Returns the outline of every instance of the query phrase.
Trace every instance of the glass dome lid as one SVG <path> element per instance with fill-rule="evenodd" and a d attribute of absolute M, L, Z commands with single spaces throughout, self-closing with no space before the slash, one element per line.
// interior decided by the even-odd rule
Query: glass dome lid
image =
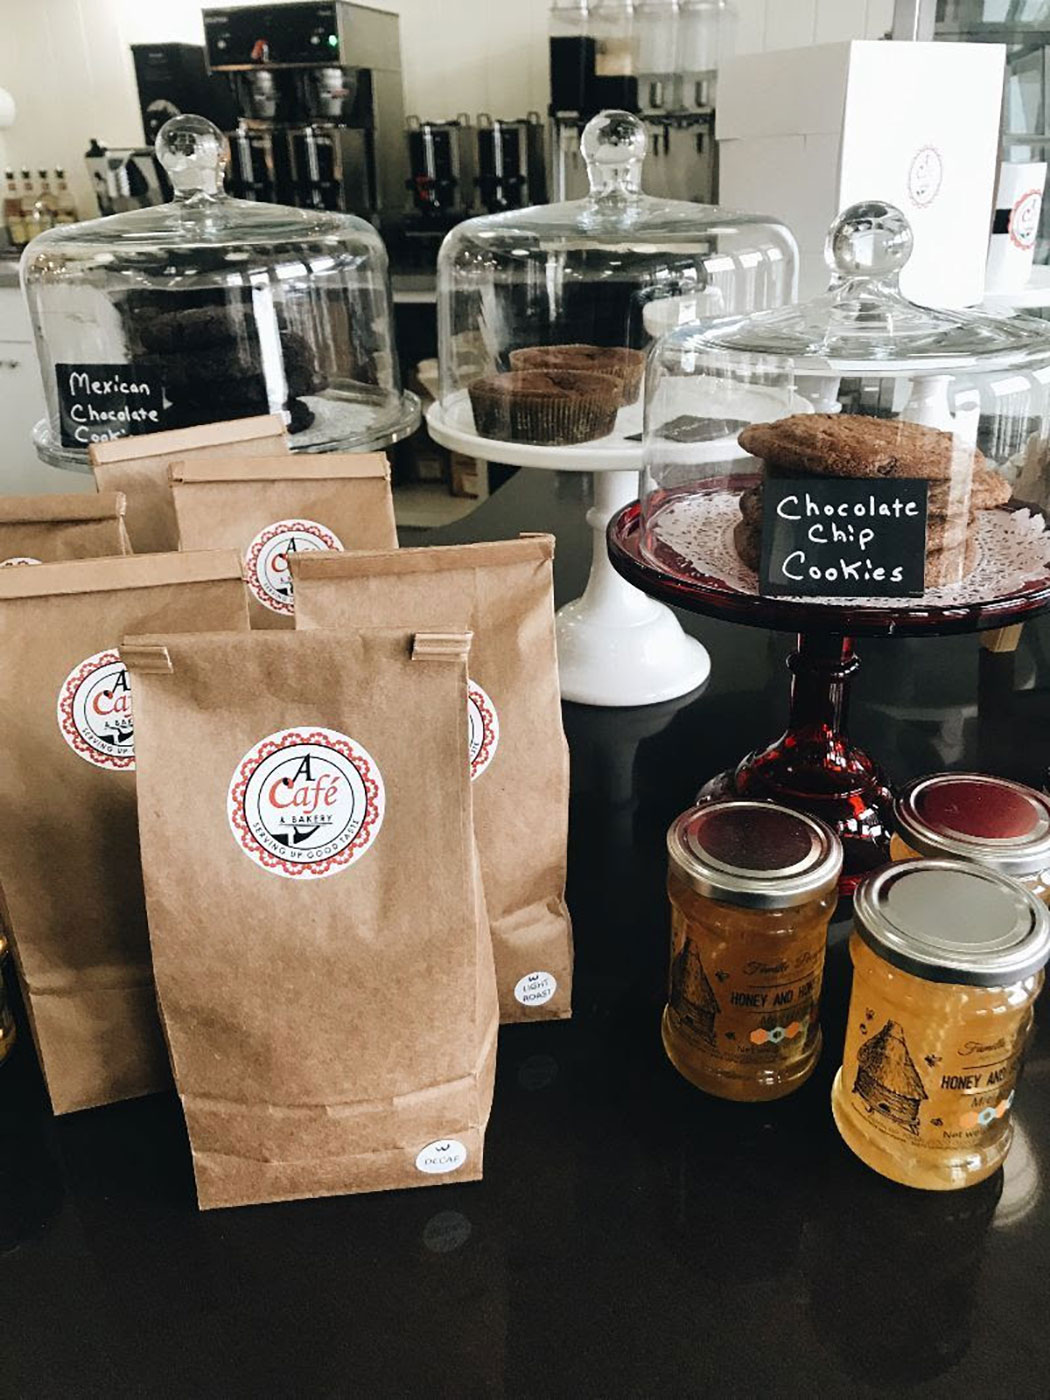
<path fill-rule="evenodd" d="M 801 552 L 807 572 L 797 579 L 799 555 L 778 514 L 781 493 L 801 492 L 809 510 L 839 510 L 847 496 L 877 481 L 924 513 L 925 549 L 911 548 L 907 586 L 911 598 L 949 589 L 951 599 L 980 600 L 997 595 L 1025 557 L 1038 572 L 1050 547 L 1042 519 L 1015 506 L 1045 507 L 1050 493 L 1050 448 L 1046 439 L 1050 401 L 1050 336 L 1042 320 L 922 307 L 901 296 L 897 278 L 912 249 L 912 234 L 904 215 L 892 205 L 870 200 L 847 208 L 832 225 L 825 248 L 832 278 L 828 293 L 807 302 L 669 332 L 653 348 L 647 371 L 641 502 L 641 550 L 649 562 L 685 581 L 716 576 L 745 592 L 755 592 L 760 563 L 771 580 L 784 549 L 784 578 L 800 583 L 847 583 L 882 566 L 865 552 L 871 539 L 810 525 Z M 816 504 L 822 490 L 840 504 Z M 1026 553 L 1019 546 L 1027 522 Z"/>
<path fill-rule="evenodd" d="M 234 199 L 222 188 L 227 145 L 220 130 L 199 116 L 178 116 L 160 128 L 155 149 L 175 192 L 171 202 L 48 230 L 30 243 L 22 257 L 22 281 L 34 329 L 49 415 L 34 433 L 39 456 L 55 465 L 84 469 L 92 441 L 269 412 L 283 413 L 294 451 L 370 450 L 404 438 L 418 423 L 418 401 L 400 390 L 385 247 L 373 226 L 353 215 Z M 145 428 L 139 407 L 152 405 Z"/>
<path fill-rule="evenodd" d="M 899 275 L 912 253 L 913 235 L 904 214 L 892 205 L 871 200 L 850 206 L 834 222 L 825 241 L 825 259 L 832 275 L 829 291 L 807 302 L 757 314 L 714 327 L 696 339 L 695 348 L 792 358 L 796 370 L 821 373 L 871 370 L 928 371 L 1016 364 L 1028 354 L 1044 355 L 1049 341 L 1044 323 L 1024 317 L 1003 317 L 924 307 L 906 299 L 899 290 Z"/>
<path fill-rule="evenodd" d="M 584 199 L 508 211 L 465 221 L 447 235 L 438 258 L 438 295 L 441 425 L 466 451 L 493 440 L 523 448 L 577 447 L 602 452 L 604 464 L 638 466 L 642 414 L 639 399 L 645 354 L 653 339 L 678 326 L 782 306 L 795 294 L 798 252 L 791 232 L 776 219 L 647 195 L 642 190 L 642 171 L 648 140 L 642 121 L 626 111 L 604 111 L 587 123 L 579 145 L 591 188 Z M 517 465 L 538 464 L 511 448 Z"/>

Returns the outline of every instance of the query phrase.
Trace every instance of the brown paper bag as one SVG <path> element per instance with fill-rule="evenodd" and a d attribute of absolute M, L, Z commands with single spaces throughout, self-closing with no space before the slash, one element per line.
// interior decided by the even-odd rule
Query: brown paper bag
<path fill-rule="evenodd" d="M 562 726 L 554 631 L 552 579 L 553 538 L 535 535 L 514 541 L 341 556 L 299 555 L 293 566 L 297 603 L 297 628 L 345 628 L 387 625 L 422 629 L 453 628 L 472 631 L 470 725 L 476 830 L 493 939 L 502 1021 L 566 1018 L 571 1011 L 572 935 L 564 898 L 568 811 L 568 754 Z"/>
<path fill-rule="evenodd" d="M 182 550 L 236 547 L 245 558 L 251 626 L 262 628 L 294 626 L 294 604 L 288 559 L 297 552 L 397 548 L 397 539 L 387 459 L 382 453 L 259 457 L 248 460 L 211 457 L 172 464 L 170 475 Z"/>
<path fill-rule="evenodd" d="M 128 499 L 127 526 L 133 549 L 138 553 L 173 551 L 178 548 L 178 534 L 168 475 L 170 463 L 204 455 L 255 456 L 289 452 L 282 418 L 279 413 L 115 439 L 89 446 L 89 457 L 99 491 L 116 490 L 124 492 Z"/>
<path fill-rule="evenodd" d="M 497 1009 L 492 957 L 474 845 L 465 725 L 467 636 L 424 636 L 401 631 L 129 638 L 122 649 L 135 688 L 141 842 L 156 983 L 176 1081 L 184 1104 L 201 1208 L 478 1179 L 494 1074 Z"/>
<path fill-rule="evenodd" d="M 213 554 L 148 556 L 56 563 L 0 571 L 0 695 L 7 719 L 0 729 L 0 871 L 27 1008 L 54 1110 L 61 1113 L 151 1092 L 171 1082 L 153 992 L 137 839 L 133 734 L 127 675 L 115 649 L 126 631 L 161 626 L 175 630 L 248 628 L 240 559 L 233 551 Z"/>
<path fill-rule="evenodd" d="M 125 525 L 126 499 L 120 492 L 106 492 L 101 494 L 79 493 L 0 497 L 0 567 L 73 559 L 105 557 L 132 553 Z"/>

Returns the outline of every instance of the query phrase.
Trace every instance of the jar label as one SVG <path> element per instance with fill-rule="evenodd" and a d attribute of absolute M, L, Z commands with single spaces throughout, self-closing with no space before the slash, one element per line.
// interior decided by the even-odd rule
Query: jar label
<path fill-rule="evenodd" d="M 764 1064 L 791 1062 L 808 1053 L 818 1032 L 818 1014 L 827 926 L 818 919 L 795 937 L 778 929 L 763 937 L 734 938 L 728 928 L 723 933 L 702 928 L 673 909 L 669 1005 L 676 1031 L 705 1057 L 736 1066 L 759 1068 Z"/>
<path fill-rule="evenodd" d="M 369 850 L 382 825 L 385 806 L 384 784 L 376 763 L 359 744 L 334 730 L 306 727 L 275 732 L 255 745 L 239 762 L 228 787 L 227 816 L 236 841 L 251 859 L 268 872 L 292 878 L 320 878 L 344 870 Z"/>
<path fill-rule="evenodd" d="M 545 971 L 534 971 L 521 978 L 514 987 L 514 996 L 519 1003 L 527 1007 L 544 1005 L 551 1000 L 557 989 L 557 980 L 553 975 Z"/>
<path fill-rule="evenodd" d="M 325 526 L 309 520 L 285 520 L 271 524 L 257 534 L 246 551 L 246 581 L 254 597 L 271 612 L 290 616 L 294 614 L 294 601 L 289 556 L 297 552 L 342 551 L 343 545 L 336 535 Z"/>
<path fill-rule="evenodd" d="M 871 994 L 871 987 L 855 983 L 846 1041 L 842 1079 L 849 1106 L 866 1131 L 878 1132 L 905 1144 L 951 1151 L 978 1145 L 1003 1122 L 1011 1107 L 1031 1014 L 1027 1007 L 976 1034 L 972 1023 L 953 1036 L 945 1033 L 944 1019 L 932 1016 L 925 1021 Z"/>
<path fill-rule="evenodd" d="M 70 672 L 60 690 L 57 703 L 57 719 L 63 737 L 76 754 L 96 767 L 125 771 L 134 769 L 134 731 L 131 690 L 127 671 L 116 649 L 109 649 L 88 657 Z"/>
<path fill-rule="evenodd" d="M 416 1169 L 425 1174 L 434 1175 L 449 1173 L 459 1169 L 466 1162 L 468 1154 L 467 1149 L 463 1143 L 455 1139 L 442 1139 L 430 1143 L 419 1151 L 415 1160 Z"/>
<path fill-rule="evenodd" d="M 495 707 L 487 693 L 473 680 L 468 679 L 468 733 L 471 780 L 475 780 L 485 771 L 495 754 L 499 743 L 499 722 Z"/>

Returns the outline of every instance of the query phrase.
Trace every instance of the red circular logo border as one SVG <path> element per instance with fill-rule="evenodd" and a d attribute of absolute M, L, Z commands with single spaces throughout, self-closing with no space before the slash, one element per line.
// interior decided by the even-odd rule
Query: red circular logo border
<path fill-rule="evenodd" d="M 259 581 L 259 558 L 265 545 L 281 534 L 301 533 L 319 539 L 326 550 L 343 552 L 343 545 L 335 533 L 318 522 L 303 520 L 287 520 L 276 522 L 260 531 L 250 545 L 246 559 L 246 582 L 252 594 L 261 605 L 276 613 L 287 616 L 294 616 L 294 601 L 288 604 L 272 599 Z"/>
<path fill-rule="evenodd" d="M 121 661 L 118 650 L 111 648 L 95 654 L 85 660 L 69 674 L 60 689 L 57 710 L 57 718 L 60 729 L 69 746 L 82 758 L 97 767 L 120 771 L 134 771 L 136 757 L 108 755 L 100 752 L 85 741 L 73 719 L 73 709 L 76 695 L 83 683 L 98 670 Z"/>
<path fill-rule="evenodd" d="M 267 870 L 294 878 L 320 878 L 353 864 L 371 846 L 382 824 L 384 813 L 382 799 L 384 792 L 382 780 L 374 760 L 347 737 L 320 728 L 278 731 L 260 742 L 239 761 L 228 791 L 228 818 L 236 839 L 247 855 Z M 283 749 L 306 744 L 312 744 L 340 753 L 356 770 L 366 791 L 366 812 L 357 834 L 340 852 L 321 861 L 296 863 L 283 861 L 261 845 L 250 830 L 244 812 L 244 799 L 249 782 L 261 762 Z"/>
<path fill-rule="evenodd" d="M 499 726 L 495 708 L 489 696 L 477 683 L 468 678 L 468 698 L 474 703 L 482 718 L 483 739 L 477 755 L 471 761 L 471 781 L 476 780 L 485 771 L 495 754 L 499 741 Z"/>

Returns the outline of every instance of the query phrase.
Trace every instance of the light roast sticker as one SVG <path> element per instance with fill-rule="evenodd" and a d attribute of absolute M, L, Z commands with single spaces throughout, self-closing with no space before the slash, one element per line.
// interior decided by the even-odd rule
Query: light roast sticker
<path fill-rule="evenodd" d="M 323 728 L 306 727 L 275 732 L 255 745 L 240 761 L 230 782 L 227 804 L 228 817 L 233 835 L 246 854 L 266 871 L 292 878 L 320 878 L 348 868 L 370 848 L 382 825 L 385 807 L 384 785 L 376 763 L 360 745 L 339 732 Z"/>
<path fill-rule="evenodd" d="M 471 780 L 475 780 L 485 771 L 495 754 L 499 741 L 499 724 L 496 709 L 487 693 L 473 681 L 468 678 L 468 731 Z"/>
<path fill-rule="evenodd" d="M 289 554 L 322 551 L 343 551 L 343 545 L 336 535 L 325 526 L 311 520 L 283 520 L 263 528 L 250 544 L 246 553 L 246 573 L 248 586 L 257 600 L 271 611 L 286 615 L 294 615 L 294 603 Z"/>
<path fill-rule="evenodd" d="M 129 677 L 117 651 L 110 649 L 88 657 L 70 672 L 60 689 L 57 705 L 57 720 L 63 736 L 74 752 L 93 765 L 106 769 L 133 770 L 135 766 L 133 713 Z"/>
<path fill-rule="evenodd" d="M 0 561 L 0 568 L 27 565 L 35 565 L 43 562 L 38 559 L 27 556 L 16 556 Z"/>
<path fill-rule="evenodd" d="M 545 1004 L 554 996 L 557 988 L 557 981 L 553 974 L 540 970 L 528 974 L 520 979 L 514 987 L 514 996 L 519 1003 L 525 1006 L 537 1006 Z"/>
<path fill-rule="evenodd" d="M 452 1172 L 459 1169 L 466 1162 L 468 1154 L 467 1149 L 463 1143 L 455 1139 L 443 1139 L 434 1141 L 421 1149 L 416 1158 L 415 1165 L 420 1172 L 434 1175 Z"/>

